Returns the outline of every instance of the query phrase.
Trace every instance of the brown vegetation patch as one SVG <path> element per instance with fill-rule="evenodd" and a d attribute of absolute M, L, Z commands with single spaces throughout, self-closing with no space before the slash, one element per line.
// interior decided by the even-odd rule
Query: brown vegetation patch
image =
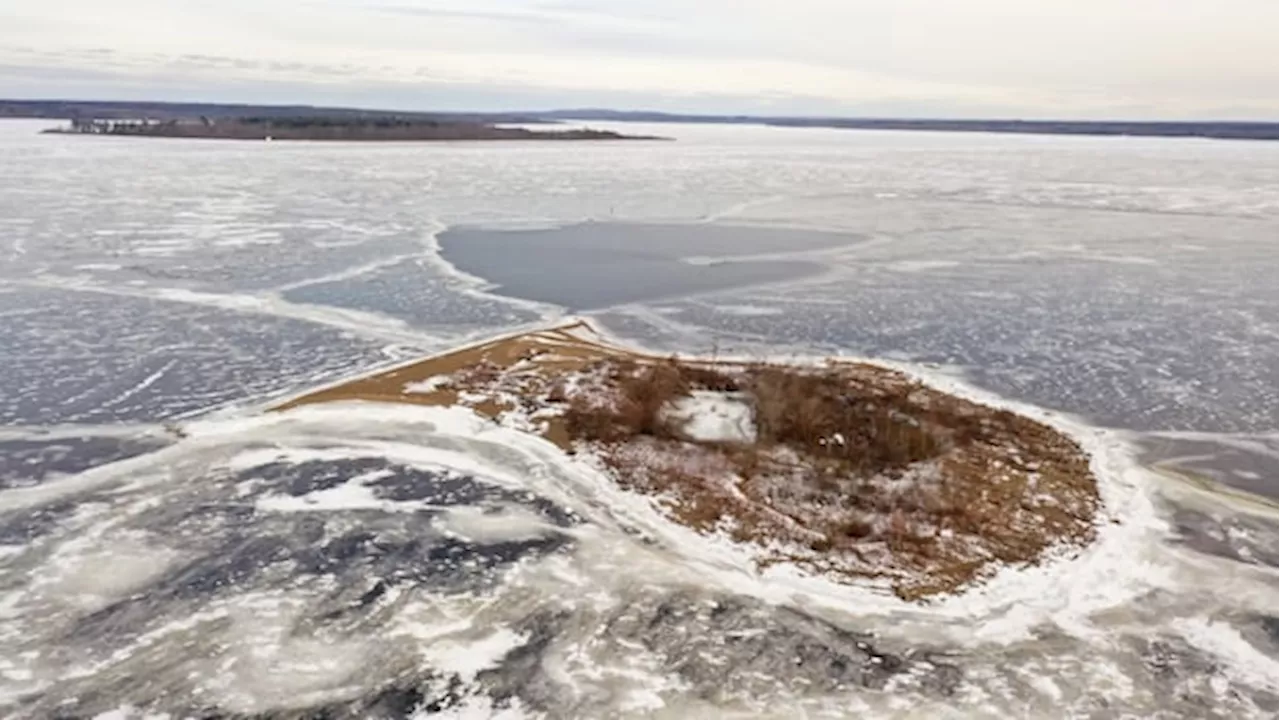
<path fill-rule="evenodd" d="M 1006 566 L 1035 563 L 1055 545 L 1082 545 L 1092 539 L 1099 500 L 1086 455 L 1070 438 L 1029 418 L 974 403 L 928 388 L 895 371 L 864 364 L 832 362 L 816 367 L 661 358 L 607 345 L 583 335 L 589 328 L 577 325 L 494 341 L 308 395 L 284 405 L 352 398 L 469 406 L 497 420 L 528 425 L 568 451 L 588 450 L 621 486 L 654 496 L 668 517 L 703 532 L 722 532 L 757 547 L 761 566 L 788 561 L 837 578 L 878 578 L 908 600 L 953 591 Z M 754 422 L 754 438 L 748 441 L 700 441 L 671 411 L 674 403 L 708 392 L 746 405 Z M 448 378 L 425 393 L 406 392 L 405 385 L 440 376 Z"/>

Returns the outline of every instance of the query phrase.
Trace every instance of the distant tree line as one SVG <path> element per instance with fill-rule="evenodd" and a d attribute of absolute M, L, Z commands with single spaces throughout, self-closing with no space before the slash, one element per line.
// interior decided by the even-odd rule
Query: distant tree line
<path fill-rule="evenodd" d="M 352 118 L 316 117 L 305 116 L 295 117 L 251 116 L 237 119 L 237 122 L 253 125 L 265 125 L 273 127 L 288 128 L 342 127 L 347 128 L 391 128 L 424 127 L 435 128 L 444 125 L 451 125 L 467 124 L 476 125 L 480 123 L 444 123 L 437 120 L 395 117 Z"/>
<path fill-rule="evenodd" d="M 409 141 L 442 140 L 574 140 L 653 139 L 648 137 L 626 136 L 610 131 L 583 129 L 531 129 L 520 127 L 505 127 L 472 121 L 444 121 L 414 117 L 321 117 L 309 116 L 285 117 L 253 115 L 235 118 L 212 118 L 206 117 L 158 120 L 109 120 L 72 118 L 69 129 L 57 129 L 45 132 L 132 136 L 259 140 Z"/>
<path fill-rule="evenodd" d="M 72 118 L 70 122 L 70 132 L 76 133 L 99 134 L 115 134 L 137 132 L 150 127 L 167 124 L 171 124 L 175 121 L 154 121 L 146 119 L 138 120 L 108 120 Z"/>

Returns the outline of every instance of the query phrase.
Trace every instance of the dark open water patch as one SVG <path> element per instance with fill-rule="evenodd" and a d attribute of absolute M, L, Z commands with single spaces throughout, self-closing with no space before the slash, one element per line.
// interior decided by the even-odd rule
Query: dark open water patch
<path fill-rule="evenodd" d="M 710 225 L 649 224 L 590 222 L 551 229 L 510 231 L 479 228 L 457 228 L 443 233 L 439 239 L 442 257 L 460 270 L 495 283 L 501 295 L 558 305 L 577 311 L 804 278 L 825 271 L 826 264 L 804 259 L 756 259 L 751 256 L 812 252 L 860 243 L 864 238 L 850 234 L 795 229 Z"/>

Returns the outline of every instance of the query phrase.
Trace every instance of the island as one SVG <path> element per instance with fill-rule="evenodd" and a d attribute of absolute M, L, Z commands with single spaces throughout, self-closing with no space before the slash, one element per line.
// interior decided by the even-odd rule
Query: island
<path fill-rule="evenodd" d="M 482 141 L 543 140 L 566 141 L 593 140 L 656 140 L 664 138 L 640 135 L 626 135 L 612 131 L 583 128 L 556 129 L 552 124 L 546 130 L 477 121 L 394 115 L 360 116 L 268 116 L 172 118 L 162 120 L 90 119 L 72 118 L 67 126 L 47 129 L 41 132 L 49 134 L 271 141 L 275 140 L 342 141 Z"/>
<path fill-rule="evenodd" d="M 1088 455 L 1070 436 L 1038 420 L 961 398 L 879 365 L 839 360 L 788 363 L 654 355 L 606 342 L 584 321 L 494 339 L 312 392 L 281 403 L 275 411 L 318 403 L 357 401 L 464 407 L 504 425 L 539 435 L 621 487 L 648 499 L 667 519 L 746 551 L 760 569 L 783 565 L 840 583 L 872 584 L 913 603 L 963 591 L 1005 569 L 1031 566 L 1089 545 L 1101 520 L 1102 504 Z"/>

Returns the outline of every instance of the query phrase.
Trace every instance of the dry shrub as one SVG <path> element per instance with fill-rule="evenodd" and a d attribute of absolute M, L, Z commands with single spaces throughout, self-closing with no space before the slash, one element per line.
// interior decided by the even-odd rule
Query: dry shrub
<path fill-rule="evenodd" d="M 754 406 L 758 437 L 762 443 L 783 444 L 805 454 L 838 459 L 846 465 L 846 471 L 861 474 L 898 470 L 912 463 L 936 457 L 942 450 L 941 443 L 920 420 L 914 419 L 908 391 L 876 396 L 836 369 L 807 372 L 759 365 L 750 371 L 748 385 Z"/>
<path fill-rule="evenodd" d="M 685 380 L 691 387 L 719 392 L 735 392 L 741 389 L 741 385 L 738 379 L 732 375 L 717 369 L 713 366 L 697 364 L 677 364 L 676 366 Z"/>
<path fill-rule="evenodd" d="M 623 440 L 629 436 L 628 430 L 617 421 L 615 409 L 603 406 L 583 395 L 575 395 L 570 400 L 563 416 L 564 426 L 570 438 L 583 441 L 611 443 Z"/>
<path fill-rule="evenodd" d="M 563 378 L 559 378 L 552 382 L 546 394 L 546 401 L 554 403 L 562 403 L 568 401 L 568 393 L 567 384 Z"/>
<path fill-rule="evenodd" d="M 935 539 L 932 533 L 923 536 L 919 534 L 916 525 L 905 510 L 899 508 L 894 510 L 888 515 L 888 520 L 882 534 L 884 540 L 890 548 L 898 552 L 906 552 L 919 553 L 923 550 L 927 554 L 932 554 L 930 546 Z"/>
<path fill-rule="evenodd" d="M 566 425 L 571 435 L 580 439 L 613 442 L 636 436 L 673 437 L 676 433 L 662 411 L 664 407 L 675 400 L 689 394 L 690 386 L 675 360 L 661 363 L 641 365 L 632 362 L 618 363 L 610 369 L 613 396 L 607 402 L 582 394 L 573 397 L 565 414 Z"/>
<path fill-rule="evenodd" d="M 675 360 L 642 367 L 639 371 L 621 379 L 618 386 L 621 396 L 620 410 L 625 424 L 633 430 L 636 435 L 670 436 L 670 427 L 663 417 L 663 408 L 675 400 L 689 394 L 690 386 Z"/>
<path fill-rule="evenodd" d="M 858 539 L 865 538 L 871 535 L 874 531 L 873 523 L 861 516 L 854 516 L 842 522 L 835 528 L 832 534 L 838 537 Z"/>

